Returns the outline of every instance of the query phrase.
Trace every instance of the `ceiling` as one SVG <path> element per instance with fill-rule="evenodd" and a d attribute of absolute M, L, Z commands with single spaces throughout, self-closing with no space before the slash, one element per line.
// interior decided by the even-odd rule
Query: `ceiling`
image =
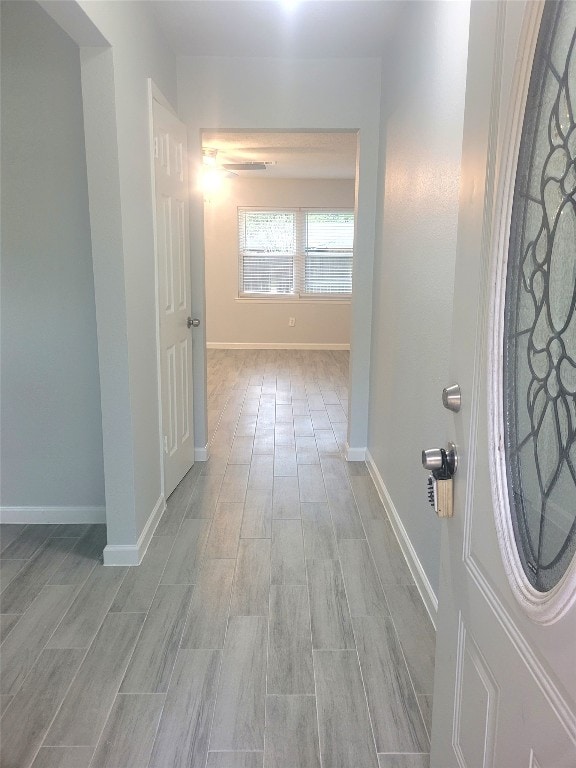
<path fill-rule="evenodd" d="M 176 54 L 183 55 L 241 57 L 245 56 L 322 58 L 377 57 L 382 55 L 402 3 L 398 0 L 150 0 L 149 4 Z"/>
<path fill-rule="evenodd" d="M 270 163 L 264 171 L 238 171 L 238 176 L 252 178 L 354 179 L 356 163 L 357 136 L 355 132 L 276 132 L 274 133 L 204 133 L 202 141 L 204 149 L 217 150 L 217 164 L 260 161 Z"/>
<path fill-rule="evenodd" d="M 380 57 L 394 28 L 397 16 L 404 3 L 400 0 L 251 0 L 150 0 L 149 5 L 176 55 L 242 57 L 284 57 L 317 58 Z M 203 148 L 218 149 L 218 164 L 247 161 L 265 161 L 271 163 L 264 171 L 239 171 L 239 177 L 262 178 L 327 178 L 354 179 L 356 166 L 356 133 L 289 133 L 237 133 L 204 134 Z"/>

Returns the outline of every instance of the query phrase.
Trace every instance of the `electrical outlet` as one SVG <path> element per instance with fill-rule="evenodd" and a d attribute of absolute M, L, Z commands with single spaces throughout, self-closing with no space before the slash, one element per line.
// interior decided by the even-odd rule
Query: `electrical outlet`
<path fill-rule="evenodd" d="M 294 327 L 296 323 L 296 319 L 293 317 L 289 317 L 288 323 L 289 327 Z"/>

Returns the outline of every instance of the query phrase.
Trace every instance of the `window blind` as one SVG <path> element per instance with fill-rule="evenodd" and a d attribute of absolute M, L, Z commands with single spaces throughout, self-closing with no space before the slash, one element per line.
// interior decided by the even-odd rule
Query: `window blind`
<path fill-rule="evenodd" d="M 274 210 L 247 208 L 238 208 L 239 239 L 239 295 L 244 296 L 271 296 L 314 297 L 345 297 L 351 295 L 354 228 L 354 215 L 351 210 L 295 209 Z"/>
<path fill-rule="evenodd" d="M 292 294 L 295 290 L 296 222 L 295 211 L 272 211 L 239 209 L 240 278 L 241 294 Z"/>
<path fill-rule="evenodd" d="M 354 224 L 354 214 L 350 212 L 304 211 L 305 227 L 305 260 L 304 293 L 309 294 L 352 294 L 352 271 Z"/>

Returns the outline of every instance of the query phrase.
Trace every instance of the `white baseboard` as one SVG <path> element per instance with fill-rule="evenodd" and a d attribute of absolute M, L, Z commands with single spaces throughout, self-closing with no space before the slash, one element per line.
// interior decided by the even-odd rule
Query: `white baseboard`
<path fill-rule="evenodd" d="M 421 596 L 435 628 L 438 608 L 438 599 L 431 585 L 403 524 L 399 514 L 393 502 L 384 482 L 369 450 L 366 449 L 366 461 L 368 468 L 393 529 Z"/>
<path fill-rule="evenodd" d="M 17 524 L 90 524 L 106 522 L 106 512 L 104 506 L 62 506 L 0 506 L 0 523 Z"/>
<path fill-rule="evenodd" d="M 207 342 L 205 346 L 209 349 L 276 349 L 299 350 L 326 350 L 331 351 L 346 350 L 350 350 L 350 344 L 332 343 L 255 343 L 233 342 Z"/>
<path fill-rule="evenodd" d="M 346 455 L 346 460 L 352 462 L 360 462 L 366 460 L 367 447 L 351 447 L 346 442 L 346 447 L 345 451 Z"/>
<path fill-rule="evenodd" d="M 105 566 L 138 566 L 141 562 L 146 552 L 152 537 L 160 519 L 166 508 L 165 496 L 161 495 L 155 505 L 135 545 L 108 545 L 104 548 L 103 559 Z"/>
<path fill-rule="evenodd" d="M 194 452 L 194 457 L 195 461 L 204 462 L 209 459 L 209 448 L 208 444 L 204 446 L 195 447 Z"/>

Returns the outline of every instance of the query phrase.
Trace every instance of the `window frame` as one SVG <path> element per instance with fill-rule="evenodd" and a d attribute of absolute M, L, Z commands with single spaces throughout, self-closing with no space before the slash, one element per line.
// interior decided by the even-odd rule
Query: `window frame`
<path fill-rule="evenodd" d="M 355 208 L 335 206 L 329 207 L 312 206 L 298 207 L 288 206 L 284 207 L 272 206 L 237 206 L 237 223 L 238 241 L 237 245 L 238 261 L 238 280 L 236 300 L 240 302 L 273 303 L 314 302 L 325 302 L 345 304 L 351 304 L 352 293 L 305 293 L 305 276 L 307 253 L 307 238 L 306 215 L 310 213 L 338 213 L 351 214 L 353 218 L 354 233 L 352 247 L 349 249 L 353 271 L 356 218 Z M 248 251 L 242 249 L 242 239 L 241 232 L 243 225 L 243 214 L 251 212 L 293 213 L 295 217 L 295 249 L 293 255 L 293 292 L 282 293 L 244 292 L 244 257 Z M 311 250 L 318 255 L 319 250 Z"/>

